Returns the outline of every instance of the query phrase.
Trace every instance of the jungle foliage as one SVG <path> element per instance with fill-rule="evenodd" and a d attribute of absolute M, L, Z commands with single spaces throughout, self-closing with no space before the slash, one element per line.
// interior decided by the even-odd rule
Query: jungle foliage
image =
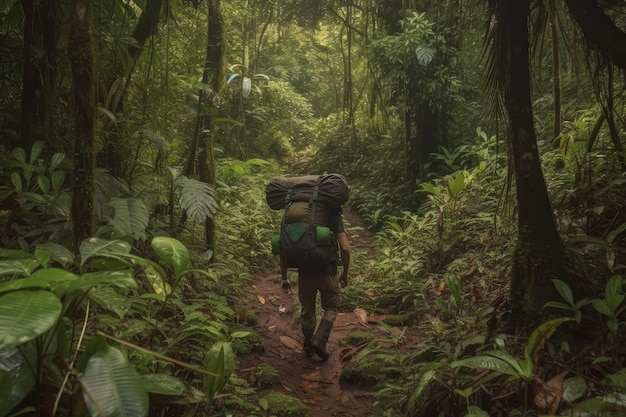
<path fill-rule="evenodd" d="M 252 402 L 255 388 L 234 373 L 238 356 L 264 347 L 244 306 L 254 277 L 277 269 L 268 243 L 280 216 L 263 205 L 263 189 L 272 175 L 335 172 L 345 174 L 352 186 L 350 205 L 376 234 L 375 251 L 355 250 L 352 284 L 343 295 L 345 311 L 359 307 L 385 316 L 386 338 L 364 339 L 359 352 L 342 371 L 343 381 L 365 387 L 387 416 L 621 416 L 626 410 L 624 369 L 625 159 L 625 8 L 621 2 L 586 0 L 335 1 L 105 0 L 11 0 L 0 3 L 0 385 L 0 416 L 230 415 L 244 410 L 249 416 L 272 416 L 273 396 Z"/>

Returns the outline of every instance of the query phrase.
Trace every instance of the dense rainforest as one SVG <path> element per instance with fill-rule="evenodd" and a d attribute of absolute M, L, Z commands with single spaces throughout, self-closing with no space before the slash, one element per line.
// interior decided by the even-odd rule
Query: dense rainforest
<path fill-rule="evenodd" d="M 1 0 L 0 11 L 0 416 L 370 416 L 455 417 L 526 416 L 617 417 L 626 415 L 626 304 L 625 300 L 626 230 L 626 2 L 611 0 Z M 264 191 L 271 177 L 341 172 L 350 182 L 350 198 L 342 209 L 353 251 L 349 286 L 342 290 L 341 314 L 328 361 L 314 364 L 302 354 L 298 297 L 281 292 L 278 260 L 270 248 L 283 214 L 267 206 Z M 288 277 L 297 286 L 295 270 Z"/>

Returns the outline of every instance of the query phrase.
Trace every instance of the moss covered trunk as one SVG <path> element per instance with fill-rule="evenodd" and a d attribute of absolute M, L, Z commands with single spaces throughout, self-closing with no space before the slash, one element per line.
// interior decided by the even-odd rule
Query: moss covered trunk
<path fill-rule="evenodd" d="M 518 242 L 514 260 L 514 269 L 511 284 L 511 298 L 514 317 L 523 319 L 522 325 L 532 325 L 541 320 L 542 308 L 545 302 L 558 297 L 551 280 L 555 278 L 566 279 L 566 258 L 563 244 L 557 230 L 541 166 L 533 120 L 529 66 L 528 20 L 530 0 L 521 0 L 513 2 L 506 0 L 500 2 L 501 20 L 508 48 L 508 79 L 505 89 L 505 104 L 508 112 L 509 122 L 508 136 L 510 140 L 514 163 L 518 210 Z"/>

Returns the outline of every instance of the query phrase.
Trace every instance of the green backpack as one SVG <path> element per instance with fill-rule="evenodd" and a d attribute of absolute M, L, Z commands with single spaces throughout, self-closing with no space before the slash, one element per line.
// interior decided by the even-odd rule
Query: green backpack
<path fill-rule="evenodd" d="M 338 247 L 336 238 L 333 232 L 327 227 L 330 210 L 337 210 L 348 199 L 348 185 L 344 177 L 338 174 L 326 174 L 319 176 L 291 177 L 277 177 L 272 179 L 266 190 L 266 198 L 271 208 L 276 209 L 281 201 L 285 211 L 282 218 L 280 234 L 272 237 L 272 250 L 274 254 L 280 255 L 288 268 L 297 268 L 310 272 L 321 271 L 329 264 L 338 260 Z"/>
<path fill-rule="evenodd" d="M 279 243 L 280 251 L 283 261 L 288 268 L 296 268 L 311 272 L 323 270 L 327 265 L 338 259 L 338 248 L 336 238 L 333 232 L 327 226 L 317 225 L 314 222 L 314 215 L 317 203 L 314 200 L 311 204 L 311 213 L 309 222 L 301 222 L 288 223 L 284 221 L 285 215 L 281 226 L 281 230 Z M 288 207 L 285 211 L 288 213 Z"/>

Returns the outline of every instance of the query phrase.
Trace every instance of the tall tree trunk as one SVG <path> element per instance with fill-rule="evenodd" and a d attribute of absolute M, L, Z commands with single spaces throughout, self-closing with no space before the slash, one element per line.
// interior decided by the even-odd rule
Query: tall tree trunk
<path fill-rule="evenodd" d="M 95 161 L 95 115 L 96 111 L 95 94 L 95 77 L 94 68 L 95 54 L 94 50 L 91 0 L 74 0 L 71 5 L 70 12 L 71 29 L 68 43 L 70 60 L 72 65 L 72 88 L 74 104 L 75 122 L 75 142 L 73 188 L 71 215 L 73 226 L 73 249 L 77 254 L 81 242 L 85 239 L 94 235 L 96 230 L 96 222 L 93 202 L 95 190 L 94 185 Z"/>
<path fill-rule="evenodd" d="M 201 180 L 215 187 L 216 181 L 216 163 L 214 155 L 214 140 L 215 132 L 214 128 L 213 117 L 217 110 L 216 101 L 216 97 L 220 95 L 223 87 L 224 73 L 223 62 L 224 54 L 223 31 L 223 20 L 220 7 L 220 0 L 209 0 L 208 32 L 207 49 L 205 64 L 205 69 L 203 75 L 203 82 L 211 84 L 213 95 L 207 104 L 209 109 L 207 117 L 205 119 L 205 130 L 209 135 L 206 141 L 200 156 L 200 167 L 199 171 Z M 215 251 L 215 223 L 213 218 L 207 218 L 205 225 L 205 240 L 208 249 Z"/>
<path fill-rule="evenodd" d="M 202 80 L 203 84 L 210 85 L 211 91 L 205 88 L 200 89 L 199 96 L 198 111 L 194 136 L 190 149 L 185 175 L 193 175 L 196 171 L 196 155 L 199 150 L 197 171 L 201 180 L 214 186 L 215 178 L 216 162 L 214 156 L 214 130 L 213 117 L 217 110 L 216 99 L 221 93 L 223 86 L 224 73 L 223 64 L 224 47 L 223 38 L 223 20 L 220 7 L 220 0 L 208 0 L 207 43 L 205 62 Z M 207 249 L 215 251 L 215 226 L 214 219 L 208 217 L 205 222 L 205 241 Z M 200 144 L 204 135 L 204 145 L 200 150 Z"/>
<path fill-rule="evenodd" d="M 41 140 L 49 144 L 50 138 L 55 85 L 56 36 L 55 31 L 55 15 L 58 5 L 56 0 L 41 1 L 31 0 L 20 0 L 25 19 L 24 23 L 23 62 L 23 76 L 21 130 L 22 147 L 29 150 L 35 141 Z"/>
<path fill-rule="evenodd" d="M 508 60 L 507 65 L 509 78 L 504 87 L 505 104 L 509 119 L 509 129 L 508 133 L 513 155 L 518 207 L 518 239 L 513 267 L 514 269 L 511 284 L 511 299 L 514 316 L 526 321 L 524 325 L 535 324 L 540 320 L 543 307 L 548 300 L 558 299 L 551 278 L 559 278 L 569 280 L 565 272 L 565 260 L 563 244 L 558 233 L 541 167 L 533 121 L 529 64 L 529 44 L 528 21 L 530 0 L 499 0 L 501 30 L 505 31 L 503 40 L 507 43 Z"/>
<path fill-rule="evenodd" d="M 353 30 L 352 26 L 353 22 L 353 5 L 351 0 L 347 2 L 345 19 L 343 21 L 346 39 L 346 47 L 342 48 L 344 69 L 343 70 L 344 79 L 343 92 L 343 106 L 344 120 L 351 129 L 351 140 L 354 147 L 356 143 L 356 131 L 354 109 L 354 86 L 352 68 Z"/>

